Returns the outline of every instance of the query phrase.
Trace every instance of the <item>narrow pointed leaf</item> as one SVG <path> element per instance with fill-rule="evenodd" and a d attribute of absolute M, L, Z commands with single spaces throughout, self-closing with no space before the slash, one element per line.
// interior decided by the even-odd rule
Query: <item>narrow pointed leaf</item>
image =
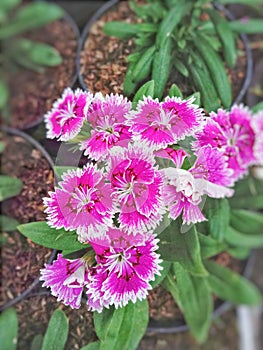
<path fill-rule="evenodd" d="M 178 263 L 174 263 L 174 268 L 178 289 L 178 294 L 179 304 L 182 310 L 187 323 L 188 324 L 193 335 L 202 343 L 206 339 L 211 321 L 211 316 L 213 309 L 213 302 L 211 292 L 207 282 L 206 278 L 201 277 L 193 276 Z"/>
<path fill-rule="evenodd" d="M 4 310 L 0 316 L 0 333 L 1 345 L 1 349 L 6 350 L 14 350 L 17 348 L 18 326 L 18 320 L 16 310 L 13 308 L 7 308 L 9 309 Z"/>
<path fill-rule="evenodd" d="M 124 307 L 116 309 L 113 306 L 109 309 L 105 309 L 100 313 L 94 312 L 94 324 L 97 335 L 101 342 L 100 345 L 99 350 L 107 350 L 111 349 L 118 350 L 135 350 L 137 347 L 140 340 L 143 336 L 146 330 L 148 322 L 148 304 L 146 299 L 141 302 L 137 301 L 134 305 L 131 301 Z"/>
<path fill-rule="evenodd" d="M 81 348 L 80 350 L 99 350 L 100 344 L 100 342 L 98 341 L 94 342 L 93 342 Z"/>
<path fill-rule="evenodd" d="M 34 222 L 26 224 L 19 225 L 17 228 L 22 234 L 31 240 L 35 243 L 42 245 L 49 248 L 60 250 L 80 250 L 89 245 L 82 244 L 78 241 L 76 233 L 72 232 L 68 232 L 63 229 L 58 229 L 52 228 L 44 221 L 41 222 Z"/>
<path fill-rule="evenodd" d="M 238 231 L 231 227 L 228 227 L 225 237 L 225 241 L 229 244 L 234 246 L 248 248 L 252 248 L 263 247 L 263 234 L 248 234 L 241 232 Z"/>
<path fill-rule="evenodd" d="M 218 297 L 236 304 L 246 304 L 250 305 L 259 304 L 262 298 L 259 289 L 246 279 L 231 270 L 216 263 L 212 261 L 206 260 L 205 265 L 210 274 L 207 278 L 211 289 Z"/>
<path fill-rule="evenodd" d="M 232 210 L 231 213 L 230 224 L 234 229 L 243 233 L 250 234 L 259 234 L 263 235 L 263 214 L 246 210 Z"/>
<path fill-rule="evenodd" d="M 9 91 L 7 85 L 3 79 L 0 79 L 0 110 L 4 108 L 7 103 L 9 95 Z"/>
<path fill-rule="evenodd" d="M 65 314 L 62 310 L 57 309 L 52 315 L 48 325 L 48 327 L 44 337 L 42 346 L 41 350 L 63 350 L 66 342 L 67 340 L 69 327 L 68 324 L 68 319 Z"/>
<path fill-rule="evenodd" d="M 19 224 L 20 223 L 16 220 L 10 217 L 4 215 L 0 215 L 0 225 L 1 231 L 12 231 L 16 230 L 16 229 Z"/>
<path fill-rule="evenodd" d="M 200 244 L 201 251 L 201 255 L 203 259 L 206 258 L 211 257 L 223 251 L 227 248 L 227 246 L 224 242 L 220 242 L 214 239 L 209 236 L 203 235 L 205 234 L 198 233 L 198 236 Z"/>
<path fill-rule="evenodd" d="M 41 349 L 43 341 L 43 337 L 42 334 L 39 334 L 35 336 L 32 341 L 30 346 L 30 350 L 37 350 Z"/>
<path fill-rule="evenodd" d="M 133 99 L 133 104 L 132 102 L 133 108 L 136 108 L 136 106 L 139 100 L 143 100 L 144 95 L 145 97 L 149 96 L 153 97 L 154 93 L 154 81 L 152 80 L 150 80 L 139 88 L 139 89 L 136 93 Z"/>
<path fill-rule="evenodd" d="M 208 224 L 209 230 L 211 237 L 219 241 L 223 241 L 227 228 L 229 224 L 230 216 L 230 209 L 229 204 L 227 199 L 223 198 L 224 199 L 211 199 L 207 200 L 206 205 L 205 212 L 208 219 Z"/>
<path fill-rule="evenodd" d="M 232 30 L 233 30 L 240 33 L 253 34 L 258 34 L 263 33 L 263 24 L 262 19 L 249 19 L 245 18 L 247 19 L 236 20 L 229 23 L 230 26 Z"/>
<path fill-rule="evenodd" d="M 183 98 L 183 95 L 180 89 L 176 84 L 172 84 L 172 85 L 169 90 L 168 95 L 171 97 L 178 97 Z"/>
<path fill-rule="evenodd" d="M 161 270 L 161 275 L 155 275 L 155 280 L 151 282 L 150 283 L 150 284 L 152 287 L 153 288 L 159 284 L 161 284 L 163 280 L 167 275 L 171 267 L 172 263 L 167 261 L 164 261 L 160 264 L 163 268 L 162 272 Z"/>
<path fill-rule="evenodd" d="M 10 198 L 19 194 L 22 188 L 23 184 L 21 180 L 17 178 L 9 176 L 4 175 L 0 175 L 0 201 L 2 201 L 8 198 Z"/>
<path fill-rule="evenodd" d="M 179 262 L 184 268 L 193 274 L 203 276 L 207 274 L 202 262 L 201 255 L 201 251 L 198 236 L 195 228 L 193 225 L 186 233 L 181 233 L 181 227 L 178 219 L 171 223 L 169 227 L 165 229 L 163 233 L 160 236 L 159 251 L 161 255 L 162 259 L 169 261 L 175 262 Z"/>

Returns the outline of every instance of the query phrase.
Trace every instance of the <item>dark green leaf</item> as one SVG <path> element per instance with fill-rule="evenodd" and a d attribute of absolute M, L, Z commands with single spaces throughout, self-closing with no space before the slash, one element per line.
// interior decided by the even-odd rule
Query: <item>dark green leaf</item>
<path fill-rule="evenodd" d="M 214 239 L 209 236 L 204 235 L 200 233 L 198 233 L 198 235 L 201 251 L 201 255 L 203 259 L 206 258 L 211 257 L 225 250 L 227 246 L 226 245 L 226 244 L 222 242 L 218 242 L 218 241 Z"/>
<path fill-rule="evenodd" d="M 7 103 L 9 96 L 9 91 L 7 86 L 4 80 L 0 79 L 0 110 L 4 108 Z"/>
<path fill-rule="evenodd" d="M 43 343 L 41 350 L 63 350 L 66 342 L 67 340 L 69 327 L 68 324 L 68 319 L 65 314 L 62 310 L 57 309 L 53 313 L 49 322 L 47 330 L 44 336 Z"/>
<path fill-rule="evenodd" d="M 93 342 L 81 348 L 80 350 L 99 350 L 100 346 L 100 342 L 98 341 L 94 342 Z"/>
<path fill-rule="evenodd" d="M 103 309 L 102 313 L 94 312 L 94 322 L 97 335 L 101 342 L 99 350 L 107 350 L 111 349 L 118 350 L 135 350 L 137 347 L 140 340 L 145 333 L 148 322 L 148 304 L 146 299 L 141 302 L 137 301 L 134 305 L 131 301 L 124 307 L 116 309 L 113 306 L 109 309 Z"/>
<path fill-rule="evenodd" d="M 201 97 L 200 92 L 196 92 L 194 93 L 188 97 L 187 98 L 187 99 L 194 98 L 194 103 L 198 105 L 199 106 L 201 102 Z"/>
<path fill-rule="evenodd" d="M 49 3 L 42 1 L 38 1 L 29 4 L 21 8 L 17 13 L 13 20 L 9 22 L 9 24 L 4 27 L 0 28 L 0 38 L 3 39 L 23 32 L 29 30 L 39 27 L 51 22 L 60 18 L 65 14 L 62 8 L 54 4 Z"/>
<path fill-rule="evenodd" d="M 161 283 L 168 273 L 170 269 L 172 263 L 167 261 L 164 261 L 160 264 L 163 268 L 163 270 L 161 270 L 161 275 L 155 275 L 155 280 L 151 282 L 150 283 L 150 284 L 152 287 L 153 288 L 159 284 Z"/>
<path fill-rule="evenodd" d="M 35 336 L 32 341 L 30 348 L 30 350 L 37 350 L 41 349 L 43 341 L 43 337 L 42 334 L 39 334 Z"/>
<path fill-rule="evenodd" d="M 69 170 L 76 170 L 77 168 L 77 167 L 61 166 L 54 166 L 54 171 L 56 178 L 57 176 L 57 178 L 59 182 L 62 178 L 62 175 L 68 171 Z"/>
<path fill-rule="evenodd" d="M 117 38 L 124 39 L 128 39 L 133 37 L 137 35 L 142 32 L 147 33 L 152 33 L 156 32 L 157 28 L 156 24 L 150 23 L 140 23 L 136 24 L 124 22 L 116 21 L 112 21 L 106 23 L 103 28 L 104 33 L 110 36 L 119 37 Z"/>
<path fill-rule="evenodd" d="M 242 247 L 233 246 L 229 246 L 226 250 L 229 254 L 235 258 L 240 259 L 244 259 L 248 258 L 251 252 L 251 250 L 250 248 Z"/>
<path fill-rule="evenodd" d="M 251 108 L 254 114 L 255 113 L 256 113 L 262 110 L 263 110 L 263 101 L 262 101 L 258 103 Z"/>
<path fill-rule="evenodd" d="M 226 233 L 226 230 L 229 224 L 230 216 L 230 211 L 229 204 L 227 199 L 223 198 L 224 199 L 207 199 L 206 204 L 206 210 L 205 210 L 208 221 L 209 232 L 210 232 L 211 237 L 219 241 L 222 241 Z"/>
<path fill-rule="evenodd" d="M 4 215 L 0 215 L 0 227 L 2 231 L 12 231 L 16 230 L 16 228 L 19 224 L 20 223 L 16 220 L 10 217 Z"/>
<path fill-rule="evenodd" d="M 185 65 L 181 60 L 174 58 L 173 59 L 172 63 L 176 70 L 185 77 L 189 77 L 189 71 Z"/>
<path fill-rule="evenodd" d="M 228 227 L 228 228 L 225 235 L 225 240 L 228 244 L 239 247 L 252 248 L 262 247 L 263 245 L 263 234 L 259 235 L 260 234 L 248 234 L 240 232 L 231 227 Z"/>
<path fill-rule="evenodd" d="M 229 269 L 225 267 L 223 267 L 212 261 L 206 261 L 205 265 L 210 274 L 207 278 L 210 286 L 212 290 L 218 297 L 236 304 L 246 304 L 250 305 L 259 304 L 261 301 L 261 295 L 259 289 L 250 282 L 248 280 Z"/>
<path fill-rule="evenodd" d="M 256 195 L 256 196 L 244 198 L 234 197 L 230 199 L 230 203 L 231 207 L 235 208 L 250 209 L 262 209 L 263 207 L 263 195 Z"/>
<path fill-rule="evenodd" d="M 20 179 L 4 175 L 0 175 L 0 201 L 2 201 L 8 198 L 10 198 L 19 194 L 22 188 L 23 184 L 21 180 Z"/>
<path fill-rule="evenodd" d="M 169 261 L 176 262 L 180 262 L 181 265 L 190 272 L 196 275 L 205 276 L 207 273 L 202 263 L 200 246 L 198 236 L 195 228 L 193 225 L 186 233 L 181 233 L 181 228 L 179 220 L 174 220 L 164 231 L 160 236 L 159 249 L 162 259 Z"/>
<path fill-rule="evenodd" d="M 229 67 L 232 68 L 236 65 L 237 56 L 236 39 L 229 25 L 229 23 L 225 18 L 220 15 L 218 11 L 211 8 L 212 9 L 206 9 L 206 11 L 209 15 L 213 22 L 217 33 L 221 41 L 222 45 L 223 53 L 226 61 Z"/>
<path fill-rule="evenodd" d="M 14 350 L 17 348 L 18 326 L 18 322 L 16 310 L 13 308 L 9 308 L 5 310 L 4 310 L 0 316 L 0 329 L 1 349 L 4 350 Z"/>
<path fill-rule="evenodd" d="M 34 242 L 49 248 L 60 250 L 79 250 L 83 248 L 88 245 L 80 243 L 77 239 L 77 235 L 72 232 L 68 232 L 63 229 L 58 230 L 49 226 L 46 222 L 42 221 L 43 222 L 34 222 L 26 224 L 19 225 L 17 228 L 23 235 L 27 237 Z"/>
<path fill-rule="evenodd" d="M 156 47 L 152 46 L 147 49 L 144 52 L 136 63 L 132 72 L 132 78 L 134 82 L 140 82 L 144 79 L 148 77 L 150 75 L 153 58 L 153 56 L 155 52 L 155 48 Z"/>
<path fill-rule="evenodd" d="M 179 263 L 174 263 L 174 268 L 178 289 L 178 299 L 181 310 L 182 310 L 187 323 L 189 326 L 192 333 L 196 338 L 200 342 L 204 342 L 207 336 L 211 320 L 211 316 L 213 309 L 213 302 L 211 292 L 207 283 L 206 278 L 199 277 L 191 275 L 188 271 L 183 268 Z"/>
<path fill-rule="evenodd" d="M 246 210 L 237 210 L 237 209 L 231 211 L 230 223 L 233 228 L 238 231 L 248 234 L 259 234 L 263 235 L 263 214 Z"/>
<path fill-rule="evenodd" d="M 125 79 L 124 77 L 123 87 L 125 95 L 130 96 L 135 90 L 138 83 L 134 82 L 132 77 L 133 75 L 133 70 L 135 66 L 137 61 L 134 61 L 130 63 L 126 72 Z"/>
<path fill-rule="evenodd" d="M 169 90 L 168 95 L 171 97 L 178 97 L 183 98 L 183 95 L 180 89 L 176 84 L 172 84 L 172 85 Z"/>
<path fill-rule="evenodd" d="M 10 11 L 12 9 L 16 6 L 20 4 L 21 2 L 21 0 L 1 0 L 0 5 L 0 10 L 6 12 Z"/>
<path fill-rule="evenodd" d="M 163 95 L 165 87 L 169 77 L 170 73 L 171 58 L 172 42 L 171 37 L 168 37 L 165 41 L 165 42 L 161 44 L 160 48 L 156 51 L 153 59 L 152 78 L 154 81 L 155 85 L 154 87 L 155 91 L 154 96 L 160 99 L 161 99 Z"/>
<path fill-rule="evenodd" d="M 236 20 L 229 23 L 229 25 L 231 28 L 233 30 L 240 33 L 252 34 L 263 33 L 263 24 L 262 19 L 249 19 L 245 18 L 247 19 Z"/>
<path fill-rule="evenodd" d="M 136 108 L 138 101 L 143 100 L 144 95 L 146 97 L 150 96 L 152 97 L 154 93 L 154 81 L 152 80 L 150 81 L 149 81 L 140 87 L 140 88 L 136 93 L 133 99 L 133 108 Z"/>
<path fill-rule="evenodd" d="M 2 154 L 5 148 L 5 144 L 2 142 L 0 142 L 0 154 Z"/>

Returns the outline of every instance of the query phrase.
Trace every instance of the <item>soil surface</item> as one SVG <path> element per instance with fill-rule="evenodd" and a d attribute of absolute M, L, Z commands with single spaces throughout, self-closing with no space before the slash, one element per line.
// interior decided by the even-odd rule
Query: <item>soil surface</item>
<path fill-rule="evenodd" d="M 59 97 L 65 88 L 71 86 L 75 80 L 76 76 L 76 66 L 75 62 L 77 53 L 78 37 L 68 20 L 62 19 L 51 23 L 39 29 L 35 30 L 26 36 L 30 40 L 48 44 L 56 48 L 62 56 L 63 63 L 55 67 L 46 67 L 44 73 L 38 73 L 29 69 L 14 67 L 8 71 L 7 78 L 9 84 L 10 94 L 9 106 L 10 110 L 5 112 L 4 117 L 4 122 L 19 129 L 25 129 L 34 126 L 42 121 L 44 115 L 51 107 L 53 102 Z"/>
<path fill-rule="evenodd" d="M 81 53 L 80 62 L 82 78 L 89 91 L 96 92 L 102 92 L 103 94 L 118 93 L 123 94 L 123 82 L 127 70 L 128 64 L 126 60 L 127 55 L 133 52 L 134 46 L 134 39 L 124 40 L 108 36 L 103 31 L 103 27 L 106 22 L 113 21 L 124 21 L 128 23 L 133 23 L 138 22 L 133 12 L 128 5 L 126 1 L 124 1 L 115 6 L 110 10 L 103 14 L 91 27 L 88 34 Z M 238 40 L 238 47 L 241 53 L 238 57 L 236 66 L 232 70 L 226 69 L 231 83 L 233 100 L 236 98 L 242 86 L 246 69 L 246 57 L 243 50 L 244 47 L 242 42 Z M 186 97 L 195 91 L 189 82 L 189 79 L 184 79 L 175 72 L 172 72 L 167 85 L 167 92 L 172 83 L 177 83 Z"/>

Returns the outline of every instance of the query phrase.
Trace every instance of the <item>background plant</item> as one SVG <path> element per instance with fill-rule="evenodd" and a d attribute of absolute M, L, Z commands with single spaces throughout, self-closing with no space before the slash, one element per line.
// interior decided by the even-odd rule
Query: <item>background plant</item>
<path fill-rule="evenodd" d="M 6 79 L 6 73 L 17 68 L 17 66 L 22 66 L 28 69 L 33 70 L 39 73 L 43 73 L 46 66 L 56 66 L 62 62 L 62 58 L 57 50 L 51 46 L 43 43 L 32 41 L 23 37 L 23 35 L 62 17 L 64 13 L 62 9 L 56 5 L 39 1 L 23 6 L 19 6 L 22 0 L 2 0 L 0 3 L 0 43 L 1 47 L 0 66 L 0 110 L 4 109 L 7 105 L 9 95 L 9 91 Z"/>
<path fill-rule="evenodd" d="M 138 5 L 136 0 L 130 0 L 129 4 L 141 23 L 133 24 L 115 21 L 106 23 L 104 27 L 104 32 L 109 35 L 115 36 L 121 39 L 128 39 L 133 38 L 135 43 L 135 50 L 126 58 L 129 64 L 124 83 L 124 93 L 129 96 L 134 93 L 139 85 L 144 81 L 149 78 L 155 81 L 154 97 L 161 98 L 165 91 L 166 84 L 169 78 L 175 83 L 182 81 L 182 86 L 189 86 L 189 82 L 193 85 L 196 91 L 200 91 L 202 104 L 207 111 L 215 110 L 221 106 L 228 108 L 232 101 L 231 85 L 226 71 L 235 67 L 239 52 L 237 46 L 237 33 L 242 32 L 250 33 L 263 31 L 261 20 L 251 19 L 245 22 L 237 21 L 230 22 L 219 13 L 212 5 L 213 1 L 201 0 L 194 1 L 190 0 L 167 0 L 163 1 L 157 0 L 148 1 L 143 5 Z M 219 0 L 218 3 L 224 4 L 233 3 L 248 3 L 243 1 Z M 262 0 L 253 1 L 253 5 L 262 4 Z M 183 91 L 188 94 L 194 91 Z"/>

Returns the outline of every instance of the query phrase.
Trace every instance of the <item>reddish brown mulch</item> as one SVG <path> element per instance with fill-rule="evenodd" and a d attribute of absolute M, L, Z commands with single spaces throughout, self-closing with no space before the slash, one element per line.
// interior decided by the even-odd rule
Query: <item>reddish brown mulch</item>
<path fill-rule="evenodd" d="M 45 73 L 39 73 L 25 68 L 14 69 L 7 77 L 9 82 L 10 94 L 9 107 L 10 105 L 10 117 L 5 115 L 6 123 L 14 127 L 21 129 L 25 129 L 34 124 L 41 121 L 43 116 L 50 108 L 55 100 L 59 97 L 65 88 L 72 85 L 76 72 L 75 62 L 77 53 L 78 38 L 70 23 L 65 19 L 61 19 L 47 25 L 28 34 L 27 38 L 31 40 L 45 43 L 53 46 L 59 51 L 64 61 L 58 66 L 45 68 Z"/>

